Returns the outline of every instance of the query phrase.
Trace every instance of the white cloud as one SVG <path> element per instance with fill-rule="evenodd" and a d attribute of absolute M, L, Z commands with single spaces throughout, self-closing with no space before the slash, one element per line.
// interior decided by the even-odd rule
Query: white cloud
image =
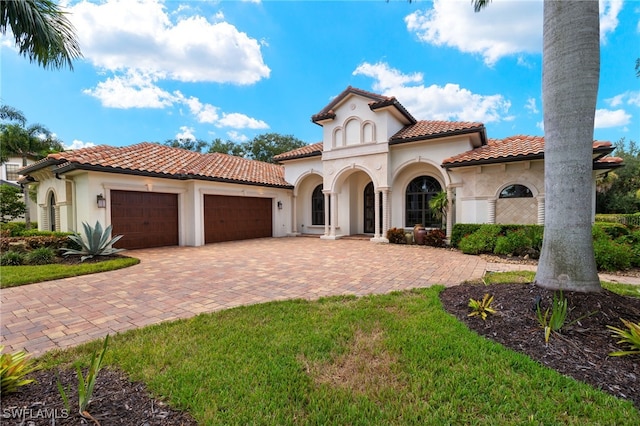
<path fill-rule="evenodd" d="M 543 133 L 544 131 L 544 121 L 540 121 L 536 123 L 536 127 L 538 127 Z"/>
<path fill-rule="evenodd" d="M 235 142 L 240 142 L 240 143 L 248 141 L 249 139 L 247 136 L 236 131 L 230 131 L 226 133 L 229 139 Z"/>
<path fill-rule="evenodd" d="M 603 43 L 606 42 L 606 38 L 609 33 L 613 33 L 616 29 L 619 23 L 618 19 L 618 15 L 622 8 L 623 4 L 623 0 L 600 0 L 600 38 Z"/>
<path fill-rule="evenodd" d="M 617 107 L 625 104 L 637 106 L 640 106 L 640 91 L 627 91 L 623 93 L 615 96 L 611 98 L 605 99 L 605 101 L 609 106 L 613 107 Z"/>
<path fill-rule="evenodd" d="M 511 105 L 502 95 L 483 95 L 475 94 L 459 85 L 450 83 L 443 86 L 432 85 L 427 87 L 422 82 L 422 76 L 417 80 L 417 74 L 405 75 L 396 69 L 390 68 L 388 64 L 384 63 L 371 64 L 363 63 L 352 73 L 356 75 L 364 75 L 375 79 L 373 87 L 387 96 L 395 96 L 417 119 L 472 121 L 478 121 L 486 123 L 511 120 L 513 118 L 507 114 Z M 411 85 L 406 83 L 416 83 Z"/>
<path fill-rule="evenodd" d="M 629 124 L 631 120 L 631 115 L 627 113 L 622 109 L 613 110 L 603 109 L 597 109 L 595 112 L 595 128 L 605 128 L 618 127 L 625 126 Z"/>
<path fill-rule="evenodd" d="M 194 135 L 194 128 L 186 126 L 181 126 L 180 128 L 181 132 L 177 133 L 175 137 L 177 139 L 191 140 L 195 140 L 196 138 Z"/>
<path fill-rule="evenodd" d="M 534 98 L 529 98 L 526 103 L 525 105 L 525 109 L 526 109 L 531 113 L 535 114 L 539 113 L 539 111 L 536 104 L 536 99 Z"/>
<path fill-rule="evenodd" d="M 404 18 L 409 31 L 415 33 L 420 40 L 436 46 L 448 46 L 466 53 L 481 54 L 486 65 L 492 66 L 505 56 L 542 52 L 543 1 L 494 1 L 478 13 L 474 12 L 471 0 L 434 0 L 432 8 L 414 12 Z M 613 33 L 619 24 L 618 16 L 623 6 L 623 0 L 600 0 L 600 39 L 604 43 L 608 34 Z M 518 56 L 517 60 L 519 65 L 527 65 L 526 59 Z"/>
<path fill-rule="evenodd" d="M 130 108 L 164 108 L 172 105 L 176 98 L 175 96 L 162 89 L 155 84 L 157 77 L 150 75 L 146 75 L 130 70 L 126 74 L 121 76 L 117 75 L 97 84 L 96 88 L 83 90 L 83 93 L 90 95 L 100 100 L 103 106 L 107 107 L 127 109 Z"/>
<path fill-rule="evenodd" d="M 94 143 L 90 142 L 84 142 L 76 139 L 69 145 L 65 144 L 64 147 L 65 150 L 71 150 L 84 148 L 96 146 Z"/>
<path fill-rule="evenodd" d="M 169 79 L 188 82 L 211 82 L 241 84 L 252 84 L 270 75 L 270 69 L 264 63 L 259 42 L 227 22 L 210 22 L 202 16 L 196 15 L 178 18 L 176 22 L 172 21 L 163 3 L 158 0 L 108 0 L 99 4 L 83 1 L 70 8 L 70 19 L 75 27 L 84 57 L 96 66 L 111 71 L 133 70 L 162 76 Z"/>
<path fill-rule="evenodd" d="M 491 66 L 503 57 L 524 53 L 540 53 L 542 49 L 542 1 L 495 1 L 478 13 L 474 12 L 471 1 L 465 0 L 434 0 L 432 9 L 414 12 L 405 18 L 408 30 L 415 33 L 420 40 L 438 46 L 449 46 L 466 53 L 474 53 L 482 55 L 485 63 Z"/>
<path fill-rule="evenodd" d="M 216 125 L 219 127 L 246 128 L 255 129 L 267 129 L 270 127 L 264 121 L 255 119 L 247 116 L 247 115 L 239 113 L 223 113 L 223 117 L 220 119 Z"/>

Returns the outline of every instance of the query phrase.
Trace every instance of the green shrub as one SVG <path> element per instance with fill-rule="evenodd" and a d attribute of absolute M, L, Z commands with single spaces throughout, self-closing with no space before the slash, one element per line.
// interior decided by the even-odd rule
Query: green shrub
<path fill-rule="evenodd" d="M 446 236 L 445 232 L 440 229 L 434 229 L 427 232 L 425 236 L 424 241 L 425 245 L 435 247 L 444 247 L 446 244 Z"/>
<path fill-rule="evenodd" d="M 612 271 L 628 269 L 631 265 L 632 255 L 627 245 L 617 243 L 608 238 L 598 238 L 594 240 L 594 250 L 596 263 L 599 270 Z"/>
<path fill-rule="evenodd" d="M 406 244 L 405 234 L 404 229 L 394 227 L 387 230 L 387 236 L 386 236 L 389 241 L 389 243 L 396 244 Z"/>
<path fill-rule="evenodd" d="M 26 258 L 26 262 L 31 265 L 42 265 L 54 263 L 55 259 L 55 252 L 52 248 L 46 247 L 40 247 L 33 250 L 27 254 Z"/>
<path fill-rule="evenodd" d="M 481 225 L 480 229 L 472 234 L 465 237 L 460 241 L 459 246 L 460 250 L 465 254 L 469 254 L 492 253 L 495 247 L 496 242 L 501 230 L 501 225 Z"/>
<path fill-rule="evenodd" d="M 494 254 L 505 255 L 514 255 L 518 256 L 527 254 L 533 250 L 531 239 L 526 234 L 523 229 L 516 231 L 510 231 L 504 236 L 498 236 L 494 250 Z"/>
<path fill-rule="evenodd" d="M 16 251 L 10 250 L 11 251 L 4 252 L 0 258 L 0 266 L 17 266 L 21 265 L 25 263 L 25 254 Z"/>
<path fill-rule="evenodd" d="M 624 225 L 620 223 L 602 222 L 596 222 L 593 227 L 597 227 L 603 230 L 607 235 L 613 239 L 629 234 L 629 229 Z"/>
<path fill-rule="evenodd" d="M 9 222 L 7 223 L 0 223 L 0 229 L 4 232 L 8 231 L 9 235 L 7 236 L 15 237 L 23 235 L 24 232 L 26 232 L 26 222 Z M 37 222 L 31 221 L 31 230 L 37 230 Z"/>
<path fill-rule="evenodd" d="M 470 235 L 479 230 L 482 225 L 480 224 L 468 224 L 458 223 L 453 226 L 452 230 L 451 241 L 450 243 L 452 247 L 458 248 L 461 240 L 466 236 Z"/>
<path fill-rule="evenodd" d="M 28 249 L 36 249 L 42 247 L 49 247 L 57 250 L 69 243 L 69 239 L 70 233 L 49 233 L 49 235 L 31 236 L 23 236 L 0 238 L 0 251 L 6 251 L 11 249 L 11 245 L 17 243 L 23 243 Z M 70 245 L 71 248 L 77 248 Z"/>
<path fill-rule="evenodd" d="M 631 232 L 627 235 L 622 236 L 614 240 L 616 243 L 621 244 L 628 246 L 631 256 L 631 266 L 640 267 L 640 230 L 636 230 Z"/>
<path fill-rule="evenodd" d="M 594 217 L 596 222 L 612 222 L 619 223 L 625 225 L 629 227 L 640 227 L 640 211 L 639 213 L 629 214 L 598 214 Z"/>

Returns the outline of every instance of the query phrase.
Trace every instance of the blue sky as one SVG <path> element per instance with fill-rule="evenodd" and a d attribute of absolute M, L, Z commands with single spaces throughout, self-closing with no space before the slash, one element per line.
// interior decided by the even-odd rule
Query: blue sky
<path fill-rule="evenodd" d="M 321 128 L 309 120 L 348 85 L 397 98 L 417 119 L 484 122 L 490 138 L 501 138 L 518 134 L 543 135 L 541 89 L 542 1 L 494 0 L 484 12 L 474 13 L 470 0 L 400 1 L 215 1 L 105 0 L 101 1 L 61 1 L 77 31 L 84 58 L 75 63 L 74 70 L 46 71 L 17 54 L 8 37 L 2 38 L 0 89 L 0 102 L 20 109 L 31 123 L 45 124 L 68 148 L 102 144 L 124 146 L 144 141 L 161 142 L 175 137 L 243 141 L 265 132 L 287 133 L 309 143 L 321 141 Z M 594 138 L 616 142 L 622 138 L 640 142 L 640 79 L 635 77 L 635 61 L 640 55 L 640 1 L 609 0 L 601 2 L 601 77 Z"/>

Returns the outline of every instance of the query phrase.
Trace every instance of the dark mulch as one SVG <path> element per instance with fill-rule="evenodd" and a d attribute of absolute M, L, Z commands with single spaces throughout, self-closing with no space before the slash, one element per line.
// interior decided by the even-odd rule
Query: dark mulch
<path fill-rule="evenodd" d="M 186 413 L 172 409 L 163 402 L 151 396 L 141 383 L 130 382 L 123 372 L 103 368 L 99 373 L 94 390 L 93 398 L 87 410 L 102 426 L 119 425 L 177 426 L 181 425 L 188 426 L 197 425 L 197 422 Z M 60 381 L 67 390 L 71 410 L 66 411 L 56 384 L 57 380 L 55 370 L 37 371 L 30 376 L 35 378 L 36 382 L 20 388 L 18 392 L 3 397 L 0 403 L 3 417 L 0 421 L 1 425 L 49 425 L 53 424 L 62 426 L 71 425 L 96 425 L 93 421 L 83 418 L 78 412 L 76 371 L 70 370 L 59 371 Z M 51 421 L 55 416 L 55 422 Z"/>
<path fill-rule="evenodd" d="M 564 292 L 570 311 L 567 323 L 586 315 L 588 315 L 574 324 L 563 328 L 560 334 L 552 334 L 549 343 L 545 344 L 544 333 L 537 319 L 535 308 L 535 299 L 541 297 L 541 306 L 545 309 L 552 304 L 553 292 L 530 284 L 495 284 L 487 286 L 480 284 L 464 284 L 443 290 L 441 300 L 446 310 L 468 326 L 472 330 L 511 349 L 525 354 L 542 364 L 563 374 L 584 382 L 618 397 L 630 400 L 640 410 L 640 355 L 613 357 L 608 353 L 628 348 L 618 345 L 607 325 L 625 329 L 620 317 L 635 323 L 640 322 L 640 299 L 621 296 L 606 290 L 596 293 Z M 470 309 L 468 305 L 470 298 L 481 300 L 485 293 L 495 296 L 492 305 L 498 312 L 487 317 L 486 322 L 478 317 L 469 317 Z"/>

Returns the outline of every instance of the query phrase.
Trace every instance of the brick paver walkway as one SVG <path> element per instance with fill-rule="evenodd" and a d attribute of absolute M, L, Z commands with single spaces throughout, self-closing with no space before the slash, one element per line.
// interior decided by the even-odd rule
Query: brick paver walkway
<path fill-rule="evenodd" d="M 256 240 L 213 244 L 201 247 L 172 247 L 132 251 L 127 254 L 141 259 L 140 264 L 126 269 L 29 285 L 1 290 L 1 343 L 10 351 L 23 349 L 36 354 L 55 348 L 65 348 L 110 334 L 161 322 L 248 304 L 296 298 L 315 299 L 324 296 L 348 294 L 361 295 L 442 284 L 449 286 L 482 276 L 486 270 L 509 270 L 531 268 L 526 266 L 488 264 L 478 256 L 467 256 L 453 251 L 417 246 L 378 244 L 360 240 L 323 241 L 316 238 L 269 238 Z"/>

